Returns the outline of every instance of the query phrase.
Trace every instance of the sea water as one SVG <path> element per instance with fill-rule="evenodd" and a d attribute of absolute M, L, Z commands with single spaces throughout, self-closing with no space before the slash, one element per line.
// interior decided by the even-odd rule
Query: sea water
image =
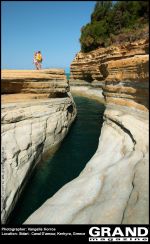
<path fill-rule="evenodd" d="M 49 198 L 53 196 L 63 185 L 77 177 L 81 172 L 84 168 L 86 164 L 94 154 L 97 148 L 101 129 L 103 121 L 103 113 L 105 108 L 104 105 L 94 100 L 78 96 L 73 97 L 77 107 L 77 117 L 75 121 L 71 127 L 69 132 L 63 141 L 60 147 L 54 155 L 47 160 L 38 164 L 33 173 L 20 198 L 12 214 L 11 213 L 9 224 L 21 224 L 36 210 Z"/>

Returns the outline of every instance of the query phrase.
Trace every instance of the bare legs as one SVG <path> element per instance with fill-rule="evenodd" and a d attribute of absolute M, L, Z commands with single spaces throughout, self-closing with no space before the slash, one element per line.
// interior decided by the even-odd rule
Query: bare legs
<path fill-rule="evenodd" d="M 39 71 L 41 68 L 41 62 L 37 62 L 36 67 Z"/>
<path fill-rule="evenodd" d="M 34 63 L 35 65 L 36 70 L 40 70 L 42 67 L 41 66 L 41 62 L 36 62 Z"/>
<path fill-rule="evenodd" d="M 38 65 L 39 69 L 41 69 L 41 62 L 39 62 Z"/>

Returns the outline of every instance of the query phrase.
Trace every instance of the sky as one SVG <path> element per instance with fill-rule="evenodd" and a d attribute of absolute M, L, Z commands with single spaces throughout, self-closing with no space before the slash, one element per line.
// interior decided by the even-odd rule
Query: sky
<path fill-rule="evenodd" d="M 80 36 L 80 29 L 90 21 L 90 17 L 95 5 L 96 1 L 24 1 L 1 1 L 1 46 L 2 54 L 1 59 L 2 65 L 2 69 L 34 69 L 33 60 L 34 51 L 42 51 L 43 60 L 42 67 L 45 68 L 62 68 L 69 72 L 69 67 L 77 52 L 80 51 L 80 44 L 79 40 Z"/>

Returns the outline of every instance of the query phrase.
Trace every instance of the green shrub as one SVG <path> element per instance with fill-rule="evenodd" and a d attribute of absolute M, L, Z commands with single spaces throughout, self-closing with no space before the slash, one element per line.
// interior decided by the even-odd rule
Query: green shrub
<path fill-rule="evenodd" d="M 81 51 L 86 52 L 93 50 L 99 47 L 104 47 L 108 46 L 113 43 L 116 36 L 122 34 L 118 39 L 118 41 L 122 42 L 124 38 L 123 33 L 127 34 L 133 31 L 138 30 L 138 28 L 142 28 L 144 24 L 148 23 L 149 13 L 148 1 L 116 1 L 115 4 L 110 1 L 98 1 L 95 6 L 93 13 L 91 15 L 91 22 L 81 28 L 81 35 L 80 39 L 81 47 Z M 131 38 L 125 36 L 126 40 Z M 134 34 L 134 38 L 130 39 L 136 39 Z"/>

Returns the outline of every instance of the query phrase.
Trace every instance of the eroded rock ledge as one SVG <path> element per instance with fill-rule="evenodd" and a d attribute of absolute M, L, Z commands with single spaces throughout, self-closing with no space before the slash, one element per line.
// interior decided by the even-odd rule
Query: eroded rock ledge
<path fill-rule="evenodd" d="M 54 196 L 49 199 L 26 220 L 25 224 L 149 224 L 148 213 L 149 206 L 148 169 L 149 142 L 148 137 L 149 132 L 148 119 L 148 84 L 149 80 L 148 65 L 148 40 L 142 40 L 122 46 L 110 47 L 106 49 L 101 48 L 86 54 L 78 53 L 71 66 L 71 78 L 70 82 L 72 91 L 89 94 L 101 98 L 101 90 L 104 96 L 106 107 L 104 115 L 104 121 L 100 137 L 97 151 L 77 178 L 63 186 Z M 77 88 L 82 86 L 82 90 Z"/>
<path fill-rule="evenodd" d="M 67 133 L 71 124 L 75 118 L 76 114 L 75 104 L 69 91 L 69 86 L 63 70 L 23 71 L 10 70 L 6 71 L 2 71 L 2 112 L 1 116 L 2 130 L 2 192 L 2 223 L 6 223 L 6 222 L 18 199 L 36 164 L 47 154 L 61 142 Z"/>
<path fill-rule="evenodd" d="M 61 188 L 54 196 L 49 199 L 36 211 L 26 220 L 25 224 L 119 224 L 123 223 L 128 224 L 144 224 L 148 223 L 148 139 L 148 120 L 147 113 L 133 110 L 129 112 L 127 108 L 123 108 L 117 105 L 108 107 L 107 108 L 104 115 L 105 121 L 102 130 L 97 151 L 88 163 L 85 168 L 78 177 Z"/>
<path fill-rule="evenodd" d="M 92 88 L 102 89 L 106 104 L 109 103 L 123 105 L 130 107 L 133 107 L 146 110 L 148 109 L 149 101 L 148 103 L 149 93 L 148 89 L 149 81 L 149 57 L 148 53 L 149 47 L 149 39 L 144 39 L 132 43 L 128 43 L 124 45 L 111 46 L 107 48 L 99 48 L 93 51 L 86 53 L 79 52 L 76 56 L 71 65 L 71 72 L 70 83 L 73 91 L 73 86 L 88 86 Z"/>
<path fill-rule="evenodd" d="M 35 94 L 37 95 L 42 94 L 41 96 L 37 96 L 37 98 L 42 97 L 63 97 L 67 96 L 67 92 L 69 91 L 69 85 L 67 80 L 65 74 L 64 70 L 58 69 L 47 69 L 45 70 L 14 70 L 2 70 L 2 75 L 1 86 L 2 94 L 14 94 L 18 93 L 25 94 Z"/>

